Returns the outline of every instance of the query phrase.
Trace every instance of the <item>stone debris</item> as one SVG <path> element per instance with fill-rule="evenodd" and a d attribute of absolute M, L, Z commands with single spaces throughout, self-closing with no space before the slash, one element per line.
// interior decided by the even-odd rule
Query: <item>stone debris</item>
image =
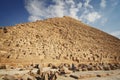
<path fill-rule="evenodd" d="M 104 73 L 100 74 L 102 73 L 97 73 L 97 72 L 93 74 L 94 73 L 90 74 L 92 73 L 87 74 L 89 73 L 85 74 L 79 74 L 77 73 L 91 71 L 95 71 L 97 70 L 93 69 L 95 65 L 93 64 L 85 65 L 87 64 L 79 64 L 78 66 L 72 63 L 73 64 L 69 64 L 70 65 L 72 66 L 68 66 L 68 64 L 63 64 L 62 64 L 58 66 L 55 66 L 58 68 L 56 69 L 53 67 L 48 66 L 50 67 L 44 67 L 40 68 L 40 67 L 38 68 L 34 67 L 25 74 L 14 74 L 13 76 L 11 75 L 5 74 L 0 77 L 0 80 L 17 80 L 15 79 L 20 80 L 57 80 L 59 76 L 70 77 L 76 79 L 81 79 L 95 77 L 104 77 L 113 75 L 112 71 L 111 73 Z M 106 71 L 110 70 L 108 71 L 112 70 L 111 68 L 109 69 L 104 69 L 105 66 L 107 68 L 111 66 L 112 68 L 114 67 L 112 67 L 112 66 L 116 66 L 114 68 L 119 70 L 120 70 L 120 64 L 102 64 L 103 66 L 102 65 L 103 69 L 101 70 L 102 69 L 97 69 L 103 71 L 108 70 Z M 28 68 L 24 69 L 20 68 L 20 69 L 17 70 L 19 71 L 23 71 L 27 69 Z M 116 73 L 117 75 L 120 74 L 120 73 Z M 36 69 L 36 71 L 32 71 L 35 69 Z M 77 70 L 77 69 L 81 69 L 82 70 Z M 52 62 L 51 65 L 53 65 Z M 41 66 L 38 64 L 37 64 L 37 65 Z"/>

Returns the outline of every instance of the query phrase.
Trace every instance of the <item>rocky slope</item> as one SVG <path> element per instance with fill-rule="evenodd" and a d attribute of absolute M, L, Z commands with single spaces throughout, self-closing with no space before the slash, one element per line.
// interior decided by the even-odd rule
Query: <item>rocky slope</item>
<path fill-rule="evenodd" d="M 119 63 L 120 61 L 120 40 L 104 32 L 89 26 L 79 21 L 69 17 L 64 16 L 66 17 L 60 18 L 54 18 L 43 20 L 39 20 L 39 21 L 21 24 L 16 25 L 11 27 L 1 28 L 0 31 L 0 64 L 26 64 L 39 63 L 43 63 L 46 65 L 49 63 L 57 64 L 64 63 L 77 63 L 75 64 L 83 63 L 87 64 L 92 63 Z"/>

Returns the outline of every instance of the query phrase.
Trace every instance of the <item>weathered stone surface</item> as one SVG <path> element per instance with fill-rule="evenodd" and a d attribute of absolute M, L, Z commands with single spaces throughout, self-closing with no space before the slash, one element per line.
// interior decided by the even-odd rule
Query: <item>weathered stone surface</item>
<path fill-rule="evenodd" d="M 22 65 L 31 64 L 43 64 L 43 62 L 46 67 L 49 63 L 53 63 L 54 65 L 58 65 L 62 63 L 66 63 L 70 64 L 74 63 L 76 64 L 80 64 L 85 63 L 83 64 L 96 63 L 120 63 L 120 40 L 108 34 L 97 29 L 91 27 L 83 23 L 82 22 L 69 17 L 65 17 L 61 18 L 53 18 L 45 20 L 41 20 L 39 21 L 22 24 L 20 24 L 13 26 L 0 29 L 0 64 L 8 64 L 16 66 L 19 66 L 16 64 L 24 64 Z M 119 66 L 114 65 L 114 67 L 110 66 L 111 69 L 117 69 L 115 68 Z M 91 68 L 89 67 L 83 66 L 89 70 L 91 70 Z M 98 69 L 98 66 L 93 69 Z M 37 65 L 36 68 L 40 68 Z"/>

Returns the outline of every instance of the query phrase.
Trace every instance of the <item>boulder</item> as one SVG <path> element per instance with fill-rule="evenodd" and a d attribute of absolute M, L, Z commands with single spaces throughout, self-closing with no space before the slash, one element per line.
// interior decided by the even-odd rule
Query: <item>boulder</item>
<path fill-rule="evenodd" d="M 64 66 L 59 70 L 61 74 L 69 74 L 73 72 L 71 71 L 66 67 Z"/>

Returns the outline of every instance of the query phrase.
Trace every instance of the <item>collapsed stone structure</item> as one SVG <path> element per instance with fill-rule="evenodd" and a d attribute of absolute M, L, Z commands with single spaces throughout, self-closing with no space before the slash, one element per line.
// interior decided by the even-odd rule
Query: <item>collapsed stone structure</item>
<path fill-rule="evenodd" d="M 49 65 L 47 64 L 51 63 L 55 65 L 58 65 L 62 63 L 66 63 L 73 64 L 71 63 L 78 64 L 93 64 L 95 65 L 108 63 L 113 64 L 111 63 L 119 64 L 120 62 L 120 39 L 119 39 L 104 32 L 89 26 L 81 22 L 72 18 L 66 16 L 62 18 L 52 18 L 44 20 L 39 20 L 35 22 L 31 22 L 17 25 L 0 29 L 0 65 L 6 64 L 16 66 L 18 66 L 30 64 L 44 64 L 44 66 Z"/>

